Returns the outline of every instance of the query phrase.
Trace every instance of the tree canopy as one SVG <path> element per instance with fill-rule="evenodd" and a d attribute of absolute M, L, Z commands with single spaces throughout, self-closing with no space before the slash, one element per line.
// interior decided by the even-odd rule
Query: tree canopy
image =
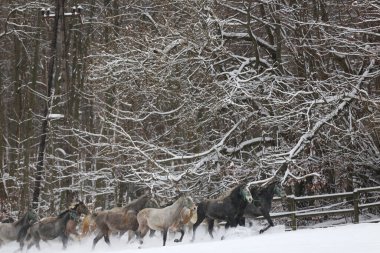
<path fill-rule="evenodd" d="M 171 198 L 179 192 L 188 192 L 196 198 L 216 196 L 221 191 L 241 181 L 254 181 L 279 176 L 289 192 L 300 194 L 347 191 L 355 187 L 380 185 L 379 93 L 380 87 L 380 6 L 378 1 L 291 0 L 229 1 L 220 0 L 142 1 L 108 0 L 100 1 L 32 1 L 6 1 L 0 8 L 0 104 L 3 109 L 0 114 L 1 203 L 24 209 L 30 205 L 36 184 L 36 175 L 41 175 L 41 191 L 38 204 L 41 211 L 54 212 L 77 197 L 104 206 L 120 205 L 148 188 L 162 198 Z M 40 10 L 48 8 L 54 13 L 60 2 L 67 13 L 73 5 L 83 7 L 82 15 L 62 17 L 56 32 L 53 18 L 44 17 Z M 38 158 L 44 121 L 47 125 L 46 144 L 44 151 L 42 173 L 38 174 Z M 56 51 L 52 51 L 52 41 L 57 35 Z M 49 67 L 53 89 L 49 92 Z M 55 56 L 55 65 L 49 65 Z"/>

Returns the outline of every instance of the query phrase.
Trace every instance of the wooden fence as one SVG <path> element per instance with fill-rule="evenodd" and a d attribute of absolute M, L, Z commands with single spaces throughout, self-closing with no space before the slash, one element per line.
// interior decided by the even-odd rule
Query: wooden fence
<path fill-rule="evenodd" d="M 297 230 L 297 220 L 302 218 L 328 215 L 326 216 L 335 215 L 352 215 L 354 223 L 359 223 L 359 218 L 360 210 L 364 208 L 376 207 L 380 207 L 380 201 L 371 202 L 367 203 L 360 203 L 363 202 L 367 202 L 365 198 L 362 198 L 362 194 L 364 193 L 380 191 L 380 187 L 371 187 L 367 188 L 362 188 L 356 189 L 352 192 L 339 193 L 335 194 L 330 194 L 309 196 L 297 197 L 293 195 L 284 197 L 286 200 L 290 208 L 290 212 L 271 213 L 271 218 L 276 218 L 289 217 L 291 221 L 291 226 L 292 230 Z M 316 208 L 320 211 L 315 211 L 315 209 L 301 210 L 297 210 L 297 203 L 304 201 L 326 200 L 329 199 L 341 199 L 350 200 L 346 202 L 350 204 L 350 208 L 338 209 L 331 210 L 333 206 L 322 207 Z M 277 198 L 273 200 L 276 201 L 281 200 L 281 198 Z"/>

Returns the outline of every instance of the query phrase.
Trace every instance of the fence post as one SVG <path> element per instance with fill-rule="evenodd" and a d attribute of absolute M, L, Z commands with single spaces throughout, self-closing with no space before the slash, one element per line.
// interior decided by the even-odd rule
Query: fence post
<path fill-rule="evenodd" d="M 359 223 L 359 193 L 358 189 L 354 189 L 353 193 L 353 197 L 354 213 L 354 223 Z"/>
<path fill-rule="evenodd" d="M 290 208 L 291 214 L 291 224 L 292 230 L 296 230 L 297 228 L 296 212 L 295 196 L 294 195 L 290 195 L 289 197 L 288 195 L 288 200 Z"/>

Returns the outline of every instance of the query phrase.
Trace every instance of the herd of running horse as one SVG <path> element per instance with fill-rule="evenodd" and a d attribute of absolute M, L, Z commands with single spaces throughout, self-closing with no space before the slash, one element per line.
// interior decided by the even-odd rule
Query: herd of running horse
<path fill-rule="evenodd" d="M 110 244 L 109 234 L 116 232 L 122 234 L 128 232 L 128 242 L 133 238 L 137 238 L 142 245 L 143 239 L 149 231 L 152 236 L 155 231 L 162 231 L 163 243 L 165 247 L 168 231 L 180 232 L 180 238 L 174 242 L 181 242 L 185 232 L 185 225 L 192 225 L 193 234 L 192 241 L 194 241 L 198 226 L 205 220 L 207 221 L 209 235 L 213 237 L 214 220 L 225 221 L 225 228 L 234 227 L 245 224 L 245 218 L 251 218 L 262 216 L 267 219 L 269 225 L 259 232 L 263 232 L 273 225 L 269 212 L 277 183 L 273 182 L 264 187 L 251 187 L 247 184 L 240 184 L 216 199 L 206 199 L 196 204 L 191 197 L 184 195 L 177 198 L 172 204 L 159 208 L 150 194 L 145 194 L 123 207 L 116 207 L 109 210 L 93 212 L 91 213 L 84 203 L 80 201 L 57 216 L 44 218 L 38 221 L 38 216 L 33 210 L 29 210 L 18 220 L 12 223 L 0 223 L 0 246 L 11 241 L 19 241 L 20 251 L 27 245 L 27 250 L 34 245 L 39 249 L 41 240 L 46 241 L 61 237 L 64 249 L 68 244 L 70 233 L 80 238 L 95 233 L 92 248 L 96 246 L 97 242 L 103 238 L 107 244 Z M 82 214 L 86 217 L 81 221 L 82 227 L 81 233 L 76 232 Z"/>

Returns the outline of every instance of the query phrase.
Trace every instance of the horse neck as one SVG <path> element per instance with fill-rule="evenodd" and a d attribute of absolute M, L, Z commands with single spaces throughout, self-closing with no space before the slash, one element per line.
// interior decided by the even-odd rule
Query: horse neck
<path fill-rule="evenodd" d="M 143 196 L 132 202 L 127 205 L 123 208 L 125 212 L 129 211 L 130 210 L 134 210 L 139 211 L 144 208 L 144 207 L 148 200 L 148 197 L 145 195 L 143 195 Z"/>
<path fill-rule="evenodd" d="M 65 211 L 60 214 L 59 215 L 58 217 L 61 223 L 62 222 L 64 224 L 66 224 L 71 218 L 71 212 L 75 212 L 77 214 L 76 210 L 74 209 L 69 209 Z"/>
<path fill-rule="evenodd" d="M 185 198 L 183 197 L 181 197 L 170 206 L 166 207 L 167 210 L 175 217 L 179 216 L 181 213 L 181 211 L 185 205 Z"/>
<path fill-rule="evenodd" d="M 253 200 L 253 204 L 256 205 L 266 206 L 270 207 L 271 205 L 274 194 L 274 190 L 276 186 L 276 183 L 274 182 L 265 188 L 258 190 L 254 191 L 254 194 L 252 194 Z"/>
<path fill-rule="evenodd" d="M 72 218 L 71 213 L 74 212 L 76 216 L 77 215 L 78 215 L 77 211 L 73 209 L 72 210 L 68 210 L 67 214 L 62 218 L 64 219 L 62 219 L 64 224 L 66 224 L 70 219 L 75 220 L 75 218 Z"/>
<path fill-rule="evenodd" d="M 79 204 L 76 204 L 74 207 L 69 209 L 68 211 L 70 212 L 71 211 L 75 211 L 79 216 L 81 213 L 79 209 L 78 211 L 79 207 Z"/>
<path fill-rule="evenodd" d="M 270 198 L 270 199 L 273 198 L 274 194 L 274 190 L 276 186 L 276 182 L 273 183 L 266 188 L 261 191 L 260 194 L 261 195 L 265 197 Z"/>
<path fill-rule="evenodd" d="M 14 226 L 16 227 L 25 225 L 27 222 L 28 213 L 26 213 L 22 218 L 13 223 Z"/>
<path fill-rule="evenodd" d="M 231 192 L 228 197 L 229 197 L 234 205 L 237 206 L 244 208 L 248 203 L 244 200 L 243 200 L 240 192 L 243 185 L 239 185 L 239 186 L 234 188 Z"/>

